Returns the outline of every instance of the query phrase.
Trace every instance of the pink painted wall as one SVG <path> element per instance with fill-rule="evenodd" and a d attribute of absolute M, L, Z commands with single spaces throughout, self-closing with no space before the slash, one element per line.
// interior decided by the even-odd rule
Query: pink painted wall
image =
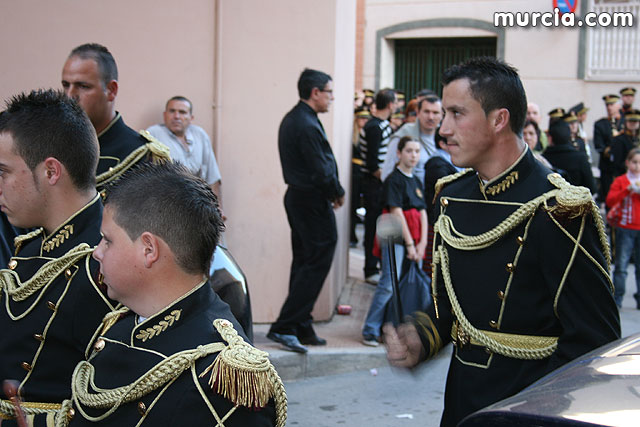
<path fill-rule="evenodd" d="M 355 33 L 355 0 L 280 0 L 272 2 L 257 0 L 192 0 L 183 3 L 153 0 L 124 1 L 24 0 L 0 2 L 0 54 L 2 58 L 0 96 L 3 100 L 20 91 L 41 87 L 60 87 L 61 70 L 70 49 L 85 42 L 98 42 L 108 47 L 115 57 L 119 70 L 119 92 L 116 105 L 131 128 L 140 129 L 160 121 L 166 100 L 173 95 L 185 95 L 193 101 L 195 121 L 211 135 L 223 178 L 222 199 L 228 217 L 226 242 L 248 277 L 256 322 L 274 321 L 288 289 L 288 272 L 291 259 L 288 227 L 282 201 L 285 190 L 277 150 L 277 129 L 282 116 L 297 102 L 296 81 L 303 67 L 320 68 L 333 76 L 336 100 L 330 113 L 321 116 L 337 157 L 343 187 L 349 189 L 351 110 L 354 79 Z M 329 318 L 346 277 L 348 217 L 346 207 L 337 212 L 340 238 L 333 269 L 314 313 L 319 320 Z"/>

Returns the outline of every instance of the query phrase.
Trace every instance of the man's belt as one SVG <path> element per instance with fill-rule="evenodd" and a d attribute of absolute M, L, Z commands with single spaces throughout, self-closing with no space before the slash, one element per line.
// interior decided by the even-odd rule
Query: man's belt
<path fill-rule="evenodd" d="M 513 334 L 493 331 L 480 330 L 481 333 L 494 340 L 501 345 L 514 349 L 541 350 L 549 347 L 557 343 L 559 337 L 553 337 Z M 462 346 L 469 344 L 479 346 L 484 346 L 479 342 L 474 338 L 465 333 L 463 329 L 458 327 L 458 322 L 454 320 L 451 330 L 451 336 L 453 341 Z"/>

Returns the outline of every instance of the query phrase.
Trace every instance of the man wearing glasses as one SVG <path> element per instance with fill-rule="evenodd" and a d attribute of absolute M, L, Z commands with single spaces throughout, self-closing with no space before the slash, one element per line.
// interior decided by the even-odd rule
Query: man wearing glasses
<path fill-rule="evenodd" d="M 266 337 L 283 345 L 289 350 L 305 354 L 308 349 L 302 344 L 325 345 L 326 341 L 316 335 L 312 325 L 311 312 L 330 268 L 337 240 L 337 230 L 333 210 L 343 205 L 345 192 L 339 182 L 336 162 L 323 127 L 316 114 L 327 112 L 333 99 L 332 80 L 327 73 L 305 68 L 298 81 L 299 103 L 286 114 L 280 125 L 278 143 L 284 179 L 288 186 L 284 201 L 291 232 L 293 258 L 290 275 L 289 292 L 277 320 L 271 327 Z"/>

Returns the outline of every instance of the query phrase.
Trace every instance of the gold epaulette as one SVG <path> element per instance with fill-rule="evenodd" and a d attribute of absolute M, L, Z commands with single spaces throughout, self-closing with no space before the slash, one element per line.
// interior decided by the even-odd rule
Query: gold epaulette
<path fill-rule="evenodd" d="M 154 163 L 158 162 L 167 161 L 171 160 L 169 148 L 163 143 L 154 137 L 146 130 L 140 130 L 139 132 L 141 136 L 145 138 L 149 142 L 145 144 L 151 154 L 151 159 Z"/>
<path fill-rule="evenodd" d="M 444 187 L 450 183 L 464 176 L 473 171 L 473 169 L 465 169 L 465 170 L 452 174 L 443 177 L 437 180 L 436 185 L 435 183 L 434 200 L 435 203 L 435 200 Z"/>
<path fill-rule="evenodd" d="M 35 230 L 25 234 L 17 236 L 14 239 L 14 244 L 15 250 L 14 255 L 17 255 L 23 244 L 24 243 L 29 240 L 39 235 L 43 232 L 43 228 L 42 227 Z"/>
<path fill-rule="evenodd" d="M 554 194 L 557 203 L 549 208 L 549 212 L 571 218 L 575 218 L 583 215 L 588 212 L 591 212 L 593 207 L 593 201 L 591 193 L 588 188 L 580 186 L 574 186 L 568 183 L 562 176 L 557 173 L 553 173 L 546 176 L 550 183 L 560 190 Z"/>
<path fill-rule="evenodd" d="M 198 376 L 202 377 L 211 372 L 209 383 L 212 389 L 236 405 L 252 408 L 261 408 L 266 406 L 270 398 L 274 399 L 276 407 L 276 426 L 284 426 L 286 421 L 287 403 L 286 393 L 282 381 L 268 358 L 268 353 L 255 348 L 244 341 L 235 330 L 231 322 L 224 319 L 218 319 L 214 321 L 214 325 L 228 346 L 220 352 L 213 363 L 203 372 Z"/>
<path fill-rule="evenodd" d="M 131 152 L 128 156 L 115 166 L 104 172 L 96 177 L 96 185 L 98 188 L 103 187 L 109 183 L 116 180 L 137 163 L 149 154 L 151 161 L 156 162 L 170 161 L 169 148 L 165 145 L 153 137 L 146 130 L 141 130 L 140 135 L 144 137 L 149 142 L 139 147 L 135 150 Z"/>

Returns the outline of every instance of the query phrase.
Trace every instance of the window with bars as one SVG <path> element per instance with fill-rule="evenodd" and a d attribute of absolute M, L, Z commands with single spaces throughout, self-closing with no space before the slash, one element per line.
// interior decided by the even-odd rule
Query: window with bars
<path fill-rule="evenodd" d="M 441 79 L 443 73 L 446 69 L 471 57 L 478 56 L 496 56 L 496 49 L 497 39 L 493 37 L 473 37 L 469 38 L 435 38 L 395 39 L 395 77 L 394 88 L 401 90 L 411 97 L 420 90 L 425 88 L 432 89 L 440 95 L 442 90 Z"/>
<path fill-rule="evenodd" d="M 586 53 L 585 80 L 626 81 L 640 81 L 640 26 L 637 21 L 640 17 L 640 0 L 588 0 L 588 12 L 599 14 L 630 13 L 634 16 L 634 25 L 630 27 L 599 26 L 586 28 Z"/>

